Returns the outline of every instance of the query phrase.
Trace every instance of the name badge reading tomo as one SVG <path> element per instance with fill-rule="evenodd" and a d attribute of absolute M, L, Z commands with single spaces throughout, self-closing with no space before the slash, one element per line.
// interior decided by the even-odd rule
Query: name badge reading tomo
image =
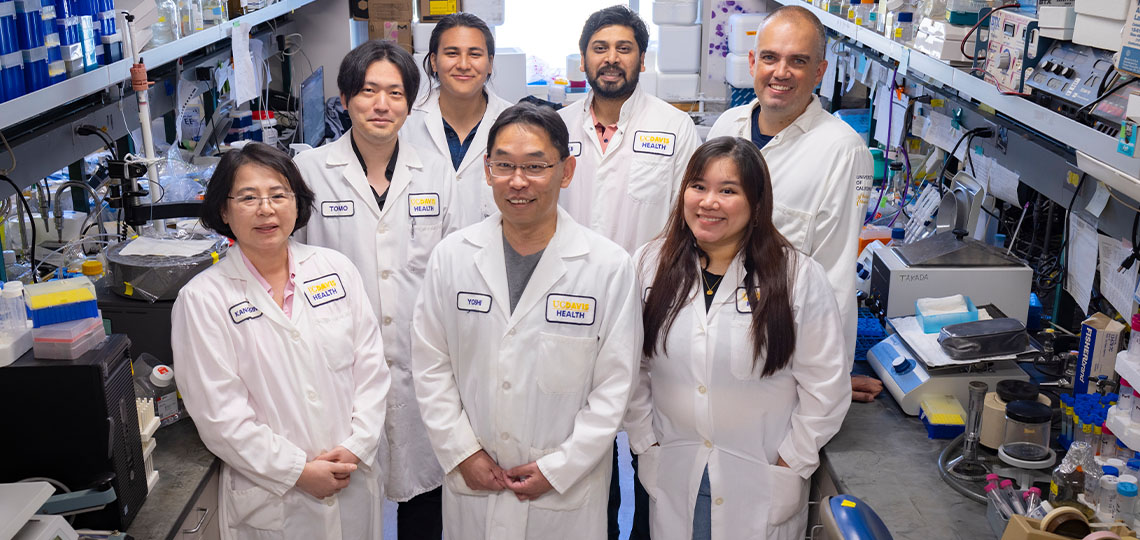
<path fill-rule="evenodd" d="M 323 201 L 321 204 L 321 213 L 323 217 L 346 217 L 354 215 L 354 201 L 348 200 L 344 201 Z"/>
<path fill-rule="evenodd" d="M 466 292 L 459 292 L 457 296 L 457 309 L 463 311 L 477 312 L 484 313 L 488 313 L 491 307 L 492 299 L 490 295 Z"/>
<path fill-rule="evenodd" d="M 409 195 L 409 217 L 419 217 L 440 216 L 440 206 L 439 195 L 436 193 L 414 193 Z"/>
<path fill-rule="evenodd" d="M 569 154 L 575 157 L 580 157 L 582 149 L 582 142 L 571 142 L 568 144 L 569 150 Z"/>
<path fill-rule="evenodd" d="M 736 290 L 736 308 L 739 313 L 751 313 L 752 309 L 749 303 L 747 290 L 743 287 L 738 287 Z"/>
<path fill-rule="evenodd" d="M 596 300 L 590 297 L 555 294 L 550 294 L 547 299 L 546 318 L 547 322 L 580 325 L 592 325 L 595 319 L 596 305 Z"/>
<path fill-rule="evenodd" d="M 317 307 L 346 297 L 346 292 L 337 273 L 333 273 L 316 279 L 305 282 L 302 285 L 306 298 L 312 307 Z"/>
<path fill-rule="evenodd" d="M 633 151 L 637 153 L 645 153 L 666 156 L 673 156 L 675 148 L 676 135 L 668 132 L 644 131 L 635 131 L 634 136 Z"/>
<path fill-rule="evenodd" d="M 255 319 L 262 316 L 262 312 L 257 307 L 252 305 L 249 301 L 243 301 L 229 308 L 229 313 L 235 325 L 251 319 Z"/>

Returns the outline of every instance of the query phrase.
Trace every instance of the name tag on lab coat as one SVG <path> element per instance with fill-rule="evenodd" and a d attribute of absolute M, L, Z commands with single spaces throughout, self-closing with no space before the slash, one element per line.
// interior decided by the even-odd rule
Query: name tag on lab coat
<path fill-rule="evenodd" d="M 346 292 L 337 273 L 333 273 L 313 280 L 307 281 L 302 284 L 305 296 L 312 307 L 318 307 L 346 297 Z"/>
<path fill-rule="evenodd" d="M 419 217 L 440 216 L 440 206 L 439 195 L 436 193 L 414 193 L 409 195 L 409 217 Z"/>
<path fill-rule="evenodd" d="M 570 142 L 568 146 L 569 148 L 569 154 L 575 157 L 581 157 L 582 143 L 580 142 Z"/>
<path fill-rule="evenodd" d="M 580 325 L 593 325 L 595 318 L 596 300 L 590 297 L 555 294 L 550 294 L 547 301 L 546 318 L 547 322 Z"/>
<path fill-rule="evenodd" d="M 635 131 L 633 146 L 633 151 L 637 153 L 643 153 L 660 155 L 665 156 L 673 156 L 675 148 L 676 136 L 674 133 L 651 131 Z"/>
<path fill-rule="evenodd" d="M 492 297 L 488 295 L 475 293 L 461 292 L 457 296 L 457 308 L 462 311 L 466 311 L 488 313 L 492 303 Z"/>
<path fill-rule="evenodd" d="M 736 290 L 736 308 L 739 313 L 751 313 L 752 310 L 748 300 L 748 291 L 743 287 L 738 287 Z"/>
<path fill-rule="evenodd" d="M 344 201 L 323 201 L 321 204 L 321 212 L 323 217 L 346 217 L 354 215 L 354 201 L 348 200 Z"/>
<path fill-rule="evenodd" d="M 646 287 L 644 290 L 642 299 L 643 303 L 647 303 L 650 294 L 651 288 L 652 287 Z"/>
<path fill-rule="evenodd" d="M 252 305 L 249 301 L 243 301 L 229 308 L 230 315 L 235 325 L 251 319 L 255 319 L 262 316 L 262 312 L 257 307 Z"/>

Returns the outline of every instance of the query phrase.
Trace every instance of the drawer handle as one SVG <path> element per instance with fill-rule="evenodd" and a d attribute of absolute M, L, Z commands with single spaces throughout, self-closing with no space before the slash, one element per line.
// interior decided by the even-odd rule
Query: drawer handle
<path fill-rule="evenodd" d="M 195 534 L 199 532 L 202 528 L 206 521 L 209 513 L 209 509 L 202 507 L 198 507 L 194 509 L 200 513 L 200 517 L 197 524 L 194 528 L 190 529 L 184 529 L 182 533 L 189 534 Z"/>

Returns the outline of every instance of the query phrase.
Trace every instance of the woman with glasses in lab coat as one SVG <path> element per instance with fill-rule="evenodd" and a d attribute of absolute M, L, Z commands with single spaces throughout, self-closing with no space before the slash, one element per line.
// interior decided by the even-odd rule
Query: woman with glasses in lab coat
<path fill-rule="evenodd" d="M 403 134 L 422 153 L 436 155 L 452 164 L 458 180 L 454 209 L 462 226 L 478 223 L 497 210 L 484 174 L 482 158 L 486 152 L 487 134 L 498 115 L 511 105 L 486 87 L 491 76 L 495 51 L 494 37 L 486 23 L 475 15 L 460 12 L 445 16 L 437 23 L 429 39 L 429 53 L 424 62 L 423 68 L 435 85 L 413 109 Z"/>
<path fill-rule="evenodd" d="M 640 455 L 639 477 L 651 498 L 651 529 L 654 540 L 685 539 L 727 540 L 741 538 L 802 539 L 806 525 L 808 479 L 819 464 L 819 450 L 839 429 L 850 402 L 851 389 L 845 365 L 843 329 L 834 295 L 821 265 L 794 249 L 772 224 L 772 184 L 761 154 L 749 140 L 721 136 L 698 147 L 684 174 L 680 194 L 662 236 L 641 248 L 635 256 L 643 289 L 645 337 L 641 373 L 625 421 L 632 449 Z"/>
<path fill-rule="evenodd" d="M 205 226 L 236 241 L 224 259 L 192 279 L 180 292 L 172 313 L 172 343 L 180 393 L 206 447 L 223 460 L 219 515 L 222 539 L 374 539 L 382 535 L 382 501 L 376 457 L 385 417 L 385 398 L 390 384 L 379 328 L 358 272 L 346 256 L 332 250 L 290 241 L 293 231 L 307 224 L 314 198 L 289 156 L 264 144 L 254 143 L 224 155 L 206 189 L 201 218 Z"/>

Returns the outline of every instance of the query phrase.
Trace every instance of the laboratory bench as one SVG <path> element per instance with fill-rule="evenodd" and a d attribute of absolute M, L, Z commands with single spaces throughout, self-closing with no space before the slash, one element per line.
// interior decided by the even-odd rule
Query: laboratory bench
<path fill-rule="evenodd" d="M 192 420 L 187 418 L 158 430 L 155 435 L 157 445 L 154 451 L 154 467 L 159 473 L 159 480 L 126 532 L 137 540 L 167 540 L 191 538 L 212 538 L 207 532 L 217 530 L 217 483 L 221 462 L 202 444 Z M 201 520 L 201 528 L 192 532 Z"/>
<path fill-rule="evenodd" d="M 818 490 L 820 483 L 833 482 L 838 493 L 852 495 L 867 503 L 881 518 L 895 539 L 936 540 L 974 540 L 996 538 L 986 520 L 986 507 L 956 492 L 940 478 L 937 466 L 938 456 L 950 441 L 929 439 L 922 423 L 917 417 L 906 416 L 890 394 L 885 390 L 871 403 L 852 403 L 841 430 L 823 449 L 820 470 L 812 482 Z"/>

